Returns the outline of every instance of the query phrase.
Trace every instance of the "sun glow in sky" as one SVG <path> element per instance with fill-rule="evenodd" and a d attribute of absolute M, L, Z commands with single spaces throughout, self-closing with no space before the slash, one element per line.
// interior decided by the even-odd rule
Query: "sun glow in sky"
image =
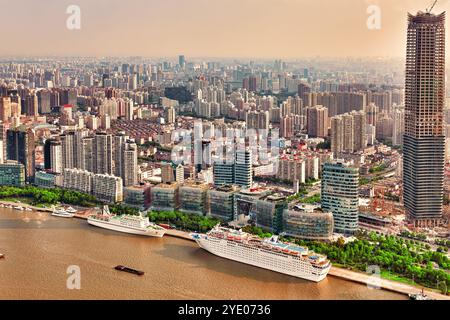
<path fill-rule="evenodd" d="M 333 57 L 356 56 L 404 56 L 407 22 L 407 12 L 415 13 L 430 6 L 432 0 L 137 0 L 0 0 L 3 42 L 0 48 L 0 56 L 14 55 L 101 56 L 174 56 L 181 54 L 192 57 L 212 57 L 295 58 L 321 56 Z M 81 10 L 81 30 L 69 30 L 66 26 L 66 8 L 70 5 L 78 5 Z M 371 5 L 377 5 L 381 10 L 381 29 L 371 31 L 367 26 L 367 8 Z M 441 0 L 435 7 L 434 13 L 450 10 L 450 1 Z"/>

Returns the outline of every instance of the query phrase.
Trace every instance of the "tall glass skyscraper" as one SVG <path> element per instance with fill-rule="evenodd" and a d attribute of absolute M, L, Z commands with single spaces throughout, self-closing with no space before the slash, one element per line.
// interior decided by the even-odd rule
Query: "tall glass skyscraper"
<path fill-rule="evenodd" d="M 358 168 L 353 167 L 346 163 L 340 160 L 334 161 L 323 164 L 321 192 L 321 204 L 324 211 L 332 212 L 334 220 L 334 231 L 339 233 L 352 234 L 356 232 L 358 228 L 359 200 L 359 172 Z"/>
<path fill-rule="evenodd" d="M 214 182 L 215 186 L 228 185 L 237 185 L 244 188 L 250 188 L 253 183 L 252 156 L 251 152 L 248 150 L 242 149 L 244 150 L 235 150 L 234 161 L 230 163 L 218 161 L 214 163 L 213 169 L 214 177 Z"/>
<path fill-rule="evenodd" d="M 24 165 L 25 169 L 25 173 L 26 181 L 31 183 L 34 181 L 35 171 L 35 136 L 33 131 L 24 126 L 22 126 L 17 128 L 11 129 L 7 131 L 7 156 L 8 160 L 15 160 Z"/>
<path fill-rule="evenodd" d="M 404 197 L 404 204 L 408 218 L 417 226 L 431 226 L 436 225 L 442 216 L 443 202 L 443 182 L 444 172 L 445 138 L 443 127 L 443 113 L 445 93 L 445 12 L 438 15 L 420 12 L 416 15 L 408 14 L 407 52 L 406 61 L 405 110 L 404 159 L 403 163 Z"/>

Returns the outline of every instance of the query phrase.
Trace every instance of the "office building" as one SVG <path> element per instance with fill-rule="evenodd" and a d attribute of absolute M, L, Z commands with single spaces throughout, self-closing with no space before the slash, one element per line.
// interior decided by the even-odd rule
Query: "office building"
<path fill-rule="evenodd" d="M 0 186 L 16 186 L 20 187 L 25 185 L 25 169 L 24 165 L 16 161 L 10 160 L 4 163 L 0 163 Z"/>
<path fill-rule="evenodd" d="M 209 211 L 208 207 L 207 198 L 208 185 L 205 183 L 188 182 L 180 186 L 179 193 L 180 211 L 186 213 L 191 213 L 200 215 L 204 215 Z"/>
<path fill-rule="evenodd" d="M 137 208 L 142 211 L 146 210 L 150 207 L 151 203 L 151 185 L 138 185 L 134 186 L 124 187 L 124 202 L 129 206 Z"/>
<path fill-rule="evenodd" d="M 334 228 L 334 221 L 332 213 L 323 211 L 319 206 L 308 204 L 304 204 L 297 206 L 292 210 L 284 210 L 283 215 L 283 230 L 281 234 L 285 236 L 308 240 L 331 240 Z"/>
<path fill-rule="evenodd" d="M 252 155 L 251 151 L 247 150 L 236 150 L 235 156 L 234 173 L 234 184 L 244 188 L 250 188 L 253 183 L 252 160 Z"/>
<path fill-rule="evenodd" d="M 233 221 L 234 217 L 235 203 L 235 194 L 239 192 L 240 188 L 236 186 L 228 185 L 224 185 L 208 191 L 209 207 L 209 214 L 213 217 L 221 220 L 226 222 Z"/>
<path fill-rule="evenodd" d="M 272 194 L 256 200 L 251 207 L 250 215 L 255 222 L 257 226 L 263 229 L 273 233 L 278 233 L 282 232 L 283 224 L 283 213 L 286 208 L 287 210 L 287 202 L 286 197 L 278 194 Z"/>
<path fill-rule="evenodd" d="M 217 186 L 234 184 L 234 162 L 232 163 L 225 163 L 215 162 L 213 166 L 214 185 Z"/>
<path fill-rule="evenodd" d="M 15 160 L 24 165 L 25 169 L 25 173 L 26 181 L 32 183 L 34 178 L 35 170 L 35 136 L 33 131 L 23 126 L 7 130 L 7 156 L 8 160 Z"/>
<path fill-rule="evenodd" d="M 166 184 L 162 183 L 151 188 L 151 209 L 155 211 L 173 211 L 178 210 L 179 206 L 179 185 L 176 183 Z"/>
<path fill-rule="evenodd" d="M 403 195 L 406 213 L 416 226 L 432 226 L 437 225 L 442 216 L 443 204 L 444 160 L 445 152 L 445 136 L 443 128 L 443 113 L 445 93 L 445 13 L 437 14 L 420 12 L 416 15 L 408 14 L 408 29 L 407 44 L 405 98 L 405 131 L 403 145 L 404 160 L 403 169 L 404 190 Z"/>
<path fill-rule="evenodd" d="M 335 232 L 346 234 L 353 234 L 358 230 L 359 196 L 359 170 L 351 165 L 340 160 L 323 164 L 321 192 L 321 199 L 322 209 L 333 213 L 334 223 L 334 228 Z"/>

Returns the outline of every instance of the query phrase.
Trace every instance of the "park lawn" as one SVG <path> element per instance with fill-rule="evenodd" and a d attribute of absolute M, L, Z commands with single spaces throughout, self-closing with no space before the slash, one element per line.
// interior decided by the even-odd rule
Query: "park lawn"
<path fill-rule="evenodd" d="M 381 273 L 381 277 L 384 279 L 399 282 L 404 283 L 410 285 L 417 285 L 413 280 L 391 272 L 387 270 L 382 270 Z"/>

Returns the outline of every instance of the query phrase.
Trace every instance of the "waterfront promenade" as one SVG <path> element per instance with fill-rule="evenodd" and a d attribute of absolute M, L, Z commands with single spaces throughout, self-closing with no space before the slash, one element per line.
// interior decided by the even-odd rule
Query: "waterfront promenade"
<path fill-rule="evenodd" d="M 395 292 L 400 293 L 407 295 L 411 293 L 415 294 L 421 292 L 422 287 L 409 285 L 404 283 L 388 280 L 380 278 L 375 278 L 371 275 L 353 271 L 342 268 L 335 267 L 333 266 L 330 271 L 329 275 L 345 279 L 351 281 L 359 283 L 366 284 L 370 287 L 375 289 L 376 287 Z M 424 289 L 424 293 L 428 296 L 433 299 L 442 300 L 450 300 L 450 296 L 446 296 L 442 294 L 432 291 L 428 289 Z"/>

